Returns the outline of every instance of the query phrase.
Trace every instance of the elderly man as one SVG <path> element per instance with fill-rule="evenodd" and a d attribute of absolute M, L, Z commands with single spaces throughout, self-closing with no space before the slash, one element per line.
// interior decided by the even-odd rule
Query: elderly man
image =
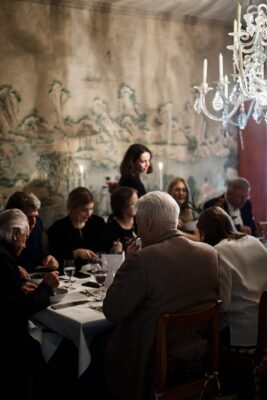
<path fill-rule="evenodd" d="M 30 230 L 30 234 L 25 248 L 21 253 L 19 259 L 20 264 L 26 271 L 31 272 L 38 266 L 42 265 L 53 269 L 58 269 L 58 262 L 51 254 L 45 257 L 45 253 L 43 249 L 42 239 L 43 229 L 42 222 L 39 216 L 40 201 L 33 193 L 21 192 L 18 191 L 12 194 L 8 200 L 5 209 L 17 208 L 24 212 L 28 219 Z M 21 270 L 22 274 L 23 270 Z"/>
<path fill-rule="evenodd" d="M 153 393 L 152 356 L 156 325 L 160 315 L 164 313 L 172 313 L 200 308 L 200 307 L 219 298 L 219 268 L 217 254 L 212 247 L 203 243 L 194 242 L 184 237 L 176 228 L 179 215 L 179 207 L 175 200 L 167 193 L 156 191 L 147 194 L 138 200 L 136 217 L 138 232 L 142 242 L 142 249 L 132 253 L 121 266 L 117 273 L 104 301 L 104 313 L 106 318 L 117 323 L 116 329 L 109 343 L 107 352 L 108 380 L 109 390 L 115 399 L 132 400 L 150 400 Z M 181 335 L 176 345 L 175 353 L 181 360 L 188 361 L 199 359 L 202 355 L 203 343 L 199 336 Z"/>
<path fill-rule="evenodd" d="M 57 287 L 59 283 L 57 275 L 57 272 L 46 273 L 41 284 L 35 290 L 28 294 L 24 294 L 21 285 L 21 281 L 19 269 L 16 259 L 24 248 L 29 234 L 29 226 L 27 218 L 21 210 L 15 209 L 0 212 L 0 245 L 1 285 L 0 297 L 2 329 L 1 330 L 1 342 L 2 348 L 1 355 L 1 359 L 4 371 L 4 376 L 3 383 L 7 385 L 7 389 L 10 397 L 18 391 L 20 398 L 31 398 L 27 392 L 28 388 L 27 384 L 30 373 L 38 369 L 38 363 L 41 359 L 40 349 L 28 333 L 28 320 L 33 314 L 46 308 L 50 303 L 49 297 L 53 294 L 53 288 Z"/>
<path fill-rule="evenodd" d="M 226 193 L 218 197 L 211 199 L 204 204 L 204 209 L 208 208 L 212 206 L 218 206 L 222 208 L 230 215 L 237 230 L 246 234 L 256 235 L 257 228 L 255 222 L 252 212 L 252 205 L 249 199 L 250 189 L 250 185 L 246 178 L 239 177 L 229 181 L 227 186 Z"/>

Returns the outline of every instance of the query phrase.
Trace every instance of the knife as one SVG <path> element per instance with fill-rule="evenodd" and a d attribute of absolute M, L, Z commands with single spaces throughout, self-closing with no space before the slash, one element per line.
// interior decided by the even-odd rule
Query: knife
<path fill-rule="evenodd" d="M 60 309 L 71 307 L 87 303 L 90 301 L 88 300 L 81 300 L 79 301 L 74 301 L 66 303 L 61 303 L 53 305 L 51 305 L 51 309 L 55 310 Z"/>

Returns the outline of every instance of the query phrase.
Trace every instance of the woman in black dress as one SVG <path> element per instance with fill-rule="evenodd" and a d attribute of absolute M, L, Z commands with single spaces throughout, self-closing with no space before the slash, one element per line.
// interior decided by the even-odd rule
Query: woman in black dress
<path fill-rule="evenodd" d="M 137 190 L 138 197 L 140 197 L 146 193 L 145 188 L 140 178 L 141 173 L 151 173 L 153 170 L 151 162 L 152 155 L 150 150 L 145 146 L 141 144 L 132 144 L 127 150 L 121 163 L 120 168 L 121 177 L 119 181 L 119 186 L 124 186 L 133 188 Z"/>
<path fill-rule="evenodd" d="M 97 252 L 107 252 L 111 244 L 107 241 L 106 224 L 103 218 L 93 214 L 94 200 L 90 191 L 83 187 L 77 187 L 70 192 L 67 202 L 68 216 L 56 221 L 48 230 L 48 241 L 51 254 L 55 256 L 59 263 L 61 273 L 63 268 L 63 260 L 74 259 L 75 263 L 78 268 L 92 260 L 97 258 Z"/>
<path fill-rule="evenodd" d="M 108 236 L 109 240 L 113 245 L 111 251 L 117 253 L 121 252 L 122 250 L 126 251 L 128 245 L 133 239 L 137 237 L 135 223 L 134 219 L 135 213 L 135 206 L 138 199 L 137 192 L 135 189 L 128 187 L 120 187 L 111 193 L 111 206 L 113 214 L 109 218 L 107 223 L 108 231 Z"/>

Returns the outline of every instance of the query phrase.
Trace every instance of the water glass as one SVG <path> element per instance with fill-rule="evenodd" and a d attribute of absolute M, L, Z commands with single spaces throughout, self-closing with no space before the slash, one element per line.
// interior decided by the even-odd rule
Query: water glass
<path fill-rule="evenodd" d="M 68 277 L 67 286 L 69 290 L 72 290 L 72 277 L 74 276 L 75 272 L 75 265 L 74 260 L 64 260 L 64 262 L 63 266 L 64 266 L 63 270 L 64 274 Z"/>

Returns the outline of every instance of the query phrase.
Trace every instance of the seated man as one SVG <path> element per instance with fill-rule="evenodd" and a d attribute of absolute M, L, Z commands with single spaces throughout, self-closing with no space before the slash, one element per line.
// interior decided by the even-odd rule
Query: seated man
<path fill-rule="evenodd" d="M 256 224 L 252 212 L 252 205 L 250 199 L 249 201 L 250 186 L 249 182 L 245 178 L 239 177 L 232 180 L 230 180 L 227 186 L 226 193 L 218 197 L 208 200 L 204 205 L 204 209 L 208 208 L 212 206 L 217 206 L 222 208 L 230 215 L 237 230 L 246 234 L 255 235 L 257 230 Z"/>
<path fill-rule="evenodd" d="M 43 228 L 41 219 L 37 216 L 39 215 L 40 201 L 33 193 L 21 192 L 18 191 L 12 194 L 8 200 L 5 209 L 17 208 L 24 212 L 28 219 L 30 230 L 30 234 L 25 247 L 22 251 L 19 258 L 19 265 L 29 272 L 33 272 L 36 267 L 41 265 L 54 269 L 58 269 L 58 261 L 51 255 L 46 256 L 43 248 L 42 239 Z"/>
<path fill-rule="evenodd" d="M 1 211 L 0 216 L 0 255 L 1 275 L 2 285 L 0 297 L 2 326 L 1 333 L 1 342 L 2 346 L 1 357 L 2 364 L 4 367 L 1 378 L 4 385 L 11 399 L 13 395 L 22 399 L 29 399 L 28 387 L 28 378 L 38 373 L 38 369 L 41 365 L 42 356 L 37 342 L 32 339 L 28 332 L 28 320 L 31 316 L 49 306 L 50 302 L 49 298 L 53 293 L 53 289 L 59 285 L 59 281 L 57 277 L 58 273 L 54 272 L 46 273 L 41 284 L 32 292 L 26 294 L 22 291 L 19 269 L 16 259 L 24 247 L 29 234 L 29 226 L 27 218 L 23 212 L 17 209 Z"/>
<path fill-rule="evenodd" d="M 150 400 L 153 396 L 153 347 L 157 322 L 161 314 L 192 310 L 217 300 L 219 296 L 219 269 L 217 253 L 211 246 L 189 240 L 182 235 L 177 229 L 177 223 L 179 216 L 179 207 L 175 200 L 167 193 L 156 191 L 145 195 L 138 200 L 136 217 L 138 234 L 142 242 L 142 249 L 138 250 L 136 244 L 132 244 L 128 248 L 126 261 L 122 265 L 115 276 L 114 280 L 107 292 L 103 307 L 106 318 L 117 323 L 116 329 L 109 342 L 107 356 L 107 382 L 109 390 L 114 398 L 124 400 Z M 187 331 L 187 335 L 179 335 L 179 341 L 174 343 L 175 353 L 178 359 L 185 361 L 199 360 L 203 353 L 203 339 L 199 336 Z"/>

